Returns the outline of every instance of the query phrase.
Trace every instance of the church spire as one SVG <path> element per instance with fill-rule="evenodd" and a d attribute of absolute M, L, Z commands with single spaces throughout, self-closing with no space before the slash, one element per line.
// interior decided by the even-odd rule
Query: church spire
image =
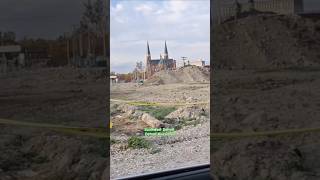
<path fill-rule="evenodd" d="M 151 56 L 149 45 L 148 40 L 147 43 L 147 56 Z"/>
<path fill-rule="evenodd" d="M 164 56 L 164 59 L 168 59 L 169 57 L 168 58 L 168 53 L 166 41 L 165 42 Z"/>
<path fill-rule="evenodd" d="M 151 72 L 152 74 L 152 69 L 150 69 L 151 67 L 150 68 L 151 55 L 148 40 L 147 43 L 147 53 L 145 59 L 145 68 L 144 79 L 147 79 L 150 75 Z"/>

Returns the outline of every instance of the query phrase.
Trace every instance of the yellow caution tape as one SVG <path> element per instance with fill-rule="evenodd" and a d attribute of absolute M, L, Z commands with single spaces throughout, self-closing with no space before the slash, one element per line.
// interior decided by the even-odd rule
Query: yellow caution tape
<path fill-rule="evenodd" d="M 42 123 L 40 123 L 24 122 L 20 121 L 4 119 L 0 119 L 0 124 L 7 125 L 17 126 L 21 126 L 35 128 L 44 128 L 53 130 L 61 132 L 74 134 L 79 135 L 84 135 L 99 138 L 108 138 L 111 136 L 107 134 L 107 132 L 105 128 L 96 128 L 78 127 L 74 127 L 58 125 Z M 240 138 L 263 137 L 270 137 L 290 135 L 298 134 L 311 133 L 315 133 L 320 132 L 320 128 L 299 128 L 301 129 L 296 129 L 280 130 L 274 131 L 254 132 L 232 133 L 211 133 L 210 138 L 212 139 L 210 140 L 221 139 L 231 139 Z M 112 128 L 112 123 L 110 123 L 110 127 Z"/>
<path fill-rule="evenodd" d="M 124 100 L 116 99 L 110 99 L 110 101 L 115 102 L 120 102 L 125 103 L 130 105 L 141 106 L 181 106 L 194 105 L 198 105 L 209 104 L 210 102 L 178 102 L 151 102 L 135 101 Z"/>
<path fill-rule="evenodd" d="M 4 119 L 0 119 L 0 124 L 16 126 L 20 126 L 36 128 L 44 128 L 53 130 L 61 132 L 69 133 L 79 135 L 83 135 L 95 137 L 100 138 L 108 138 L 109 136 L 107 133 L 106 128 L 96 128 L 78 127 L 74 127 L 59 125 L 50 124 L 42 123 L 25 122 L 13 120 Z"/>
<path fill-rule="evenodd" d="M 281 130 L 271 131 L 257 132 L 253 132 L 235 133 L 211 133 L 211 136 L 209 136 L 213 139 L 218 139 L 235 138 L 239 138 L 258 137 L 268 137 L 281 136 L 297 134 L 312 133 L 320 132 L 320 128 L 301 128 L 299 129 L 295 129 Z"/>

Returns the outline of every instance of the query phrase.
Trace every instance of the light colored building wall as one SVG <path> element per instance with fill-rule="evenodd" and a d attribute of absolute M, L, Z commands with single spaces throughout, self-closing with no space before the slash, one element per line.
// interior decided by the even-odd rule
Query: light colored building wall
<path fill-rule="evenodd" d="M 0 46 L 0 53 L 18 53 L 22 51 L 22 49 L 20 45 L 7 45 L 5 46 Z"/>
<path fill-rule="evenodd" d="M 0 73 L 5 73 L 9 71 L 12 71 L 24 66 L 25 64 L 25 58 L 23 52 L 22 54 L 22 49 L 20 45 L 6 45 L 4 46 L 0 46 Z M 9 57 L 11 58 L 6 58 Z"/>
<path fill-rule="evenodd" d="M 205 61 L 199 60 L 195 61 L 191 61 L 190 64 L 191 65 L 202 67 L 206 66 L 205 65 Z"/>
<path fill-rule="evenodd" d="M 111 85 L 113 83 L 118 83 L 118 77 L 114 75 L 111 75 L 110 77 L 110 81 Z"/>

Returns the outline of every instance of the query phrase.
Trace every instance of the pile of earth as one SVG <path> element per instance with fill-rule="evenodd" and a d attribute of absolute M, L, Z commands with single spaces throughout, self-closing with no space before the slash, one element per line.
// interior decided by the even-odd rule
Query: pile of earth
<path fill-rule="evenodd" d="M 230 20 L 219 25 L 215 26 L 212 47 L 214 46 L 213 65 L 216 69 L 212 79 L 214 83 L 210 93 L 214 101 L 211 114 L 214 119 L 211 123 L 211 131 L 218 133 L 248 133 L 272 131 L 285 131 L 295 129 L 314 128 L 319 127 L 319 100 L 318 95 L 320 87 L 319 60 L 320 54 L 317 50 L 320 45 L 319 20 L 304 17 L 257 13 L 246 17 L 239 18 L 238 21 Z M 280 136 L 265 136 L 245 138 L 211 138 L 211 155 L 214 179 L 223 179 L 227 180 L 240 179 L 286 179 L 290 180 L 307 179 L 320 179 L 320 158 L 319 133 L 309 132 L 298 134 L 287 134 Z M 265 71 L 261 69 L 271 69 Z"/>
<path fill-rule="evenodd" d="M 303 67 L 319 66 L 320 60 L 319 62 L 320 53 L 318 50 L 320 47 L 320 30 L 320 20 L 297 16 L 288 16 L 269 13 L 253 13 L 255 14 L 245 16 L 236 20 L 230 20 L 218 25 L 214 26 L 211 44 L 215 52 L 212 56 L 214 68 L 225 69 L 276 68 Z"/>
<path fill-rule="evenodd" d="M 107 97 L 106 71 L 105 68 L 83 68 L 57 67 L 55 68 L 31 68 L 10 72 L 0 75 L 0 84 L 6 85 L 0 88 L 0 119 L 5 119 L 18 121 L 22 123 L 29 122 L 43 124 L 63 125 L 73 127 L 86 127 L 90 128 L 94 127 L 105 128 L 106 124 L 105 105 L 108 100 L 100 97 Z M 92 137 L 53 131 L 44 128 L 32 127 L 22 127 L 0 124 L 0 180 L 24 179 L 28 180 L 47 179 L 108 179 L 108 160 L 109 154 L 106 140 Z"/>
<path fill-rule="evenodd" d="M 154 75 L 145 83 L 154 85 L 155 84 L 161 84 L 182 83 L 208 83 L 210 80 L 210 73 L 208 69 L 202 67 L 194 66 L 185 66 L 187 67 L 182 67 L 178 69 L 174 70 L 161 71 L 154 74 Z"/>
<path fill-rule="evenodd" d="M 270 71 L 216 70 L 213 80 L 215 82 L 211 91 L 214 101 L 211 114 L 214 120 L 211 123 L 211 131 L 218 133 L 246 133 L 284 131 L 299 129 L 318 128 L 320 124 L 318 120 L 320 116 L 319 108 L 320 104 L 320 100 L 318 95 L 320 91 L 319 71 L 292 70 Z M 215 138 L 211 137 L 211 148 L 212 152 L 211 156 L 213 169 L 214 179 L 223 179 L 227 180 L 242 179 L 280 179 L 295 180 L 306 179 L 311 180 L 316 179 L 320 179 L 320 145 L 319 132 L 310 132 L 297 134 L 290 133 L 279 136 L 261 136 L 242 138 Z"/>
<path fill-rule="evenodd" d="M 77 136 L 65 134 L 58 134 L 52 131 L 43 131 L 38 129 L 24 128 L 15 128 L 3 126 L 1 124 L 0 143 L 0 180 L 24 179 L 28 180 L 47 179 L 89 179 L 93 180 L 98 179 L 107 179 L 109 175 L 108 170 L 108 152 L 106 149 L 107 143 L 104 139 L 90 138 L 92 137 Z"/>

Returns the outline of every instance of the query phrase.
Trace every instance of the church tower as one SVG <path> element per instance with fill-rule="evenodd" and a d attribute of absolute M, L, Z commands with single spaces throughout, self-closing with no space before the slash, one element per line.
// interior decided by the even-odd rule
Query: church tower
<path fill-rule="evenodd" d="M 165 40 L 165 44 L 164 53 L 162 57 L 161 56 L 160 54 L 160 62 L 159 67 L 160 65 L 160 70 L 167 70 L 167 62 L 169 58 L 168 53 L 166 42 Z"/>
<path fill-rule="evenodd" d="M 166 42 L 165 40 L 165 46 L 164 53 L 164 57 L 162 57 L 166 60 L 169 59 L 167 47 Z"/>
<path fill-rule="evenodd" d="M 151 71 L 151 55 L 148 40 L 147 42 L 147 51 L 145 61 L 145 79 L 146 79 L 150 76 L 152 72 Z"/>
<path fill-rule="evenodd" d="M 304 11 L 304 4 L 303 0 L 294 0 L 294 11 L 293 9 L 294 13 L 294 14 L 301 13 L 305 12 Z"/>

